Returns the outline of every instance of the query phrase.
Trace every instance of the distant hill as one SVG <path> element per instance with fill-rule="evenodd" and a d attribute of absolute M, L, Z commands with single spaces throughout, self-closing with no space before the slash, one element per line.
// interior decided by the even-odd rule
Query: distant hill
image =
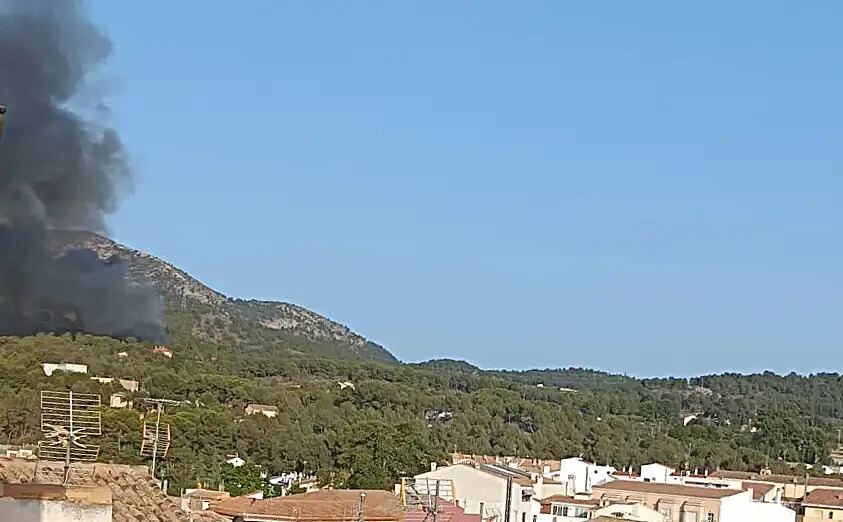
<path fill-rule="evenodd" d="M 166 302 L 166 316 L 169 334 L 177 341 L 197 340 L 240 347 L 257 346 L 272 346 L 295 353 L 307 353 L 386 362 L 398 362 L 390 352 L 344 326 L 298 305 L 282 302 L 234 299 L 212 289 L 175 266 L 147 253 L 130 248 L 94 233 L 77 231 L 53 231 L 51 237 L 54 249 L 57 253 L 80 248 L 92 250 L 103 260 L 115 256 L 127 263 L 131 279 L 149 283 L 158 289 Z"/>
<path fill-rule="evenodd" d="M 441 358 L 443 359 L 433 359 L 415 364 L 415 366 L 426 369 L 433 370 L 446 371 L 473 374 L 481 373 L 484 371 L 476 366 L 465 361 L 460 360 Z"/>

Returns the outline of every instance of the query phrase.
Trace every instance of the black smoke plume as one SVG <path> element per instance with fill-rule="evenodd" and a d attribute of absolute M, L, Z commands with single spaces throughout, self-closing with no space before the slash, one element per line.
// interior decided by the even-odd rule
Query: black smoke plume
<path fill-rule="evenodd" d="M 125 265 L 115 260 L 102 261 L 91 251 L 70 251 L 56 258 L 49 244 L 52 230 L 85 230 L 104 233 L 106 216 L 116 209 L 119 192 L 130 185 L 132 172 L 117 132 L 81 115 L 86 111 L 69 108 L 91 106 L 93 114 L 106 110 L 102 99 L 96 99 L 96 90 L 86 88 L 92 73 L 110 55 L 111 43 L 90 21 L 81 2 L 73 0 L 0 0 L 0 104 L 6 104 L 5 125 L 0 142 L 0 335 L 22 335 L 40 332 L 86 332 L 94 334 L 160 340 L 166 338 L 162 319 L 163 301 L 151 288 L 129 282 Z"/>

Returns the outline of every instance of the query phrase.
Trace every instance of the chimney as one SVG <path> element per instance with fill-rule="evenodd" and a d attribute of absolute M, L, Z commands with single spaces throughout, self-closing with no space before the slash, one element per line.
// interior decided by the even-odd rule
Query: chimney
<path fill-rule="evenodd" d="M 782 500 L 782 491 L 781 489 L 777 487 L 776 489 L 775 498 L 775 503 L 780 504 L 781 504 Z"/>
<path fill-rule="evenodd" d="M 437 463 L 435 462 L 431 462 L 430 465 L 430 471 L 436 471 L 437 469 Z"/>

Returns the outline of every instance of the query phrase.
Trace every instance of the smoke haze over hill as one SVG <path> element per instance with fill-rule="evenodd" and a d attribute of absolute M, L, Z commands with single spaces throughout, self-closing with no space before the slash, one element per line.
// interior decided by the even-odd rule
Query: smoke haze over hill
<path fill-rule="evenodd" d="M 47 232 L 52 229 L 105 231 L 105 217 L 116 209 L 121 190 L 131 185 L 132 171 L 117 132 L 77 113 L 69 106 L 83 97 L 97 112 L 106 110 L 104 102 L 85 89 L 91 73 L 110 55 L 111 42 L 92 24 L 80 2 L 72 0 L 11 0 L 0 5 L 0 102 L 8 106 L 4 135 L 0 141 L 0 334 L 78 331 L 121 337 L 135 337 L 160 340 L 166 337 L 162 320 L 163 303 L 153 288 L 129 282 L 122 262 L 103 262 L 90 252 L 67 252 L 57 259 L 50 253 Z"/>

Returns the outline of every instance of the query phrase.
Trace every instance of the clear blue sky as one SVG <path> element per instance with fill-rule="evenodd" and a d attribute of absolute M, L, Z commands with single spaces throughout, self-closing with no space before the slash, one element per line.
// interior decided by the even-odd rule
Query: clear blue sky
<path fill-rule="evenodd" d="M 404 361 L 456 356 L 486 367 L 526 368 L 580 365 L 639 375 L 692 374 L 721 370 L 836 371 L 843 361 L 843 2 L 574 2 L 284 2 L 161 1 L 131 2 L 92 1 L 93 15 L 114 40 L 115 54 L 103 75 L 112 83 L 113 119 L 131 150 L 138 173 L 137 188 L 110 222 L 116 239 L 161 256 L 228 295 L 291 301 L 316 310 L 385 345 Z"/>

